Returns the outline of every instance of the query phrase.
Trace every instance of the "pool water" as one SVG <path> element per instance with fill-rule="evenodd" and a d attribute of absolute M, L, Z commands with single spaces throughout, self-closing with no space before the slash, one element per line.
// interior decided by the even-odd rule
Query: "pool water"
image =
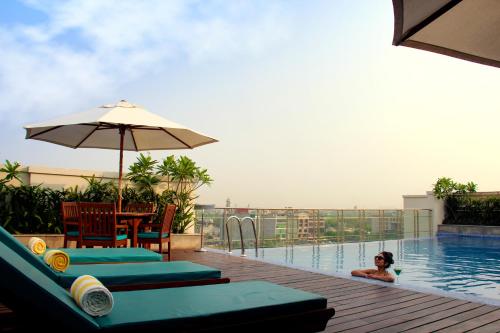
<path fill-rule="evenodd" d="M 467 296 L 478 297 L 491 304 L 500 305 L 500 238 L 461 237 L 448 236 L 435 238 L 412 240 L 394 240 L 373 242 L 268 248 L 258 249 L 257 259 L 279 264 L 336 275 L 349 275 L 352 269 L 374 268 L 374 256 L 382 251 L 389 251 L 393 253 L 396 264 L 389 269 L 394 275 L 393 268 L 397 266 L 403 267 L 399 279 L 400 287 L 450 292 L 457 296 Z M 246 249 L 246 255 L 251 258 L 256 254 L 254 249 Z M 239 255 L 236 250 L 233 255 Z"/>

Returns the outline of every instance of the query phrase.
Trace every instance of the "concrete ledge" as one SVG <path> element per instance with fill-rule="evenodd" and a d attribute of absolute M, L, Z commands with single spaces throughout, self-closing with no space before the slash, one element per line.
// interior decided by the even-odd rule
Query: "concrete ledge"
<path fill-rule="evenodd" d="M 171 245 L 171 250 L 197 250 L 201 248 L 201 241 L 200 234 L 172 234 Z M 158 245 L 151 245 L 151 250 L 158 251 Z M 164 248 L 166 247 L 166 243 L 163 244 Z M 166 252 L 165 250 L 162 252 Z"/>
<path fill-rule="evenodd" d="M 64 236 L 60 234 L 22 234 L 13 236 L 16 238 L 24 244 L 27 245 L 31 237 L 37 237 L 43 239 L 48 247 L 51 248 L 59 248 L 63 247 L 64 243 Z M 71 246 L 71 242 L 70 241 L 69 246 Z"/>
<path fill-rule="evenodd" d="M 200 249 L 201 245 L 201 241 L 200 234 L 172 234 L 171 244 L 172 250 L 195 250 Z M 13 235 L 24 244 L 27 245 L 31 237 L 38 237 L 44 240 L 49 248 L 59 248 L 63 247 L 64 241 L 64 236 L 59 234 L 23 234 L 19 235 Z M 69 242 L 67 247 L 76 247 L 76 242 Z M 152 250 L 157 250 L 158 248 L 152 245 Z"/>
<path fill-rule="evenodd" d="M 463 236 L 486 237 L 500 237 L 500 226 L 487 226 L 465 225 L 440 224 L 442 225 L 438 225 L 438 235 L 456 235 Z"/>
<path fill-rule="evenodd" d="M 197 250 L 201 248 L 201 239 L 200 234 L 172 234 L 172 249 L 177 250 Z"/>

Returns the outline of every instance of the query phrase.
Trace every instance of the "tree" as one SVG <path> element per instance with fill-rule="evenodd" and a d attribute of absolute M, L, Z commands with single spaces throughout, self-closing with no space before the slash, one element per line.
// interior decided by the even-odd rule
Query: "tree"
<path fill-rule="evenodd" d="M 153 159 L 150 155 L 146 156 L 141 153 L 137 159 L 138 160 L 129 167 L 129 172 L 127 175 L 127 179 L 131 180 L 138 188 L 139 192 L 144 194 L 147 196 L 153 197 L 154 191 L 154 187 L 160 183 L 160 179 L 154 172 L 155 165 L 159 162 Z"/>
<path fill-rule="evenodd" d="M 476 192 L 477 188 L 477 184 L 470 182 L 463 184 L 455 182 L 450 178 L 446 177 L 440 177 L 434 185 L 433 192 L 434 196 L 438 199 L 444 200 L 445 214 L 445 221 L 451 220 L 452 221 L 457 221 L 457 215 L 456 208 L 467 203 L 471 200 L 470 199 L 468 194 Z"/>
<path fill-rule="evenodd" d="M 444 177 L 440 177 L 437 181 L 433 188 L 433 192 L 434 196 L 438 199 L 446 199 L 454 195 L 465 195 L 469 193 L 473 193 L 477 191 L 477 184 L 470 182 L 466 184 L 456 183 L 450 178 Z"/>
<path fill-rule="evenodd" d="M 0 172 L 6 173 L 5 177 L 4 178 L 0 180 L 0 184 L 5 184 L 15 179 L 18 180 L 22 185 L 23 183 L 19 176 L 21 172 L 19 169 L 20 165 L 18 162 L 11 163 L 9 160 L 6 160 L 3 168 L 0 168 Z"/>
<path fill-rule="evenodd" d="M 193 206 L 193 201 L 199 197 L 195 195 L 195 191 L 203 185 L 209 185 L 214 181 L 209 175 L 207 169 L 203 169 L 197 166 L 195 162 L 186 156 L 181 156 L 177 159 L 172 155 L 167 157 L 163 160 L 161 165 L 157 167 L 157 174 L 165 178 L 169 186 L 174 182 L 176 187 L 172 192 L 173 199 L 178 208 L 174 226 L 174 232 L 183 233 L 190 226 L 194 219 Z"/>
<path fill-rule="evenodd" d="M 146 192 L 151 197 L 150 201 L 155 201 L 158 206 L 158 215 L 161 216 L 165 204 L 171 202 L 177 204 L 177 211 L 173 227 L 173 231 L 177 233 L 183 233 L 191 224 L 194 220 L 193 203 L 198 197 L 195 193 L 197 189 L 204 185 L 209 185 L 213 180 L 209 175 L 207 169 L 200 168 L 195 162 L 186 156 L 181 156 L 176 159 L 174 155 L 168 156 L 162 160 L 160 164 L 150 156 L 140 155 L 135 163 L 129 167 L 130 172 L 126 177 L 139 187 L 139 191 L 144 195 Z M 167 189 L 158 196 L 153 189 L 163 181 L 167 183 Z"/>

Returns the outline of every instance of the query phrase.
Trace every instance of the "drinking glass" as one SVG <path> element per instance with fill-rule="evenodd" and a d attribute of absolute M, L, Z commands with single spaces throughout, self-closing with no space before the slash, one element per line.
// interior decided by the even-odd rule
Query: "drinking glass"
<path fill-rule="evenodd" d="M 401 273 L 403 269 L 401 265 L 396 265 L 394 268 L 394 272 L 396 275 L 395 285 L 400 285 L 399 280 L 399 276 Z"/>

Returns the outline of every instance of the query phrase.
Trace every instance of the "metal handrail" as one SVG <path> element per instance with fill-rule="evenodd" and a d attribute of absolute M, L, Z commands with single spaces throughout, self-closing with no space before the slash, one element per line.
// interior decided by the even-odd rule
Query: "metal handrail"
<path fill-rule="evenodd" d="M 258 253 L 258 241 L 255 223 L 255 221 L 252 217 L 248 216 L 244 217 L 240 219 L 239 217 L 233 215 L 229 217 L 226 221 L 226 231 L 228 242 L 228 253 L 232 254 L 231 247 L 231 237 L 229 231 L 229 222 L 234 219 L 238 222 L 239 229 L 240 233 L 241 247 L 241 255 L 239 256 L 246 257 L 245 251 L 245 247 L 244 242 L 242 230 L 242 222 L 246 220 L 250 220 L 251 221 L 254 233 L 255 241 L 255 243 L 256 257 Z"/>
<path fill-rule="evenodd" d="M 258 239 L 256 230 L 255 221 L 252 217 L 248 216 L 241 218 L 241 222 L 246 221 L 244 220 L 249 220 L 251 221 L 254 233 L 255 241 L 255 248 L 256 258 L 258 255 Z M 244 247 L 242 244 L 242 248 L 244 249 Z M 241 228 L 240 229 L 241 231 Z M 244 253 L 244 250 L 243 251 Z"/>
<path fill-rule="evenodd" d="M 233 215 L 233 216 L 228 217 L 228 218 L 226 221 L 226 232 L 228 240 L 228 253 L 232 254 L 231 247 L 231 239 L 229 231 L 229 226 L 228 228 L 229 222 L 233 219 L 235 219 L 238 223 L 239 228 L 240 232 L 240 236 L 241 242 L 242 251 L 241 255 L 242 257 L 246 256 L 244 252 L 245 252 L 242 230 L 241 225 L 241 219 L 238 217 Z"/>

